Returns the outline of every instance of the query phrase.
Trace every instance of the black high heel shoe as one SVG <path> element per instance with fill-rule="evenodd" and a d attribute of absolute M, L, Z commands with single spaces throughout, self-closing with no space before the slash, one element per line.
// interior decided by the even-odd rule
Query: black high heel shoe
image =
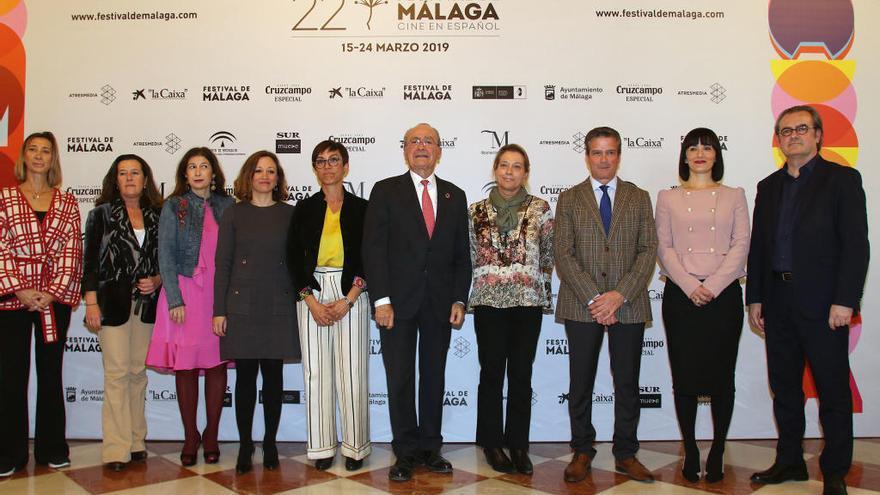
<path fill-rule="evenodd" d="M 236 471 L 238 475 L 244 474 L 252 470 L 253 462 L 254 447 L 253 443 L 242 443 L 240 446 L 236 466 Z"/>
<path fill-rule="evenodd" d="M 699 450 L 695 444 L 692 448 L 685 447 L 685 457 L 681 473 L 684 479 L 691 483 L 697 483 L 700 478 L 700 455 Z"/>
<path fill-rule="evenodd" d="M 706 472 L 705 479 L 707 483 L 715 483 L 720 481 L 724 478 L 723 465 L 723 456 L 724 450 L 723 443 L 721 447 L 716 447 L 714 443 L 707 457 Z"/>
<path fill-rule="evenodd" d="M 263 465 L 266 470 L 274 470 L 278 469 L 279 465 L 278 452 L 277 447 L 275 443 L 263 443 Z"/>

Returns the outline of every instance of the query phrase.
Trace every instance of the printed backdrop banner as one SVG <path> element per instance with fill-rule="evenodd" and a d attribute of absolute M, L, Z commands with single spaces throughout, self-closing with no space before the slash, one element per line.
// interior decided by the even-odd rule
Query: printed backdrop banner
<path fill-rule="evenodd" d="M 880 126 L 876 118 L 858 118 L 857 107 L 877 108 L 879 34 L 868 22 L 880 16 L 880 4 L 867 0 L 780 1 L 652 0 L 438 0 L 265 0 L 257 3 L 226 0 L 160 0 L 155 2 L 81 0 L 65 2 L 0 2 L 0 87 L 0 127 L 6 176 L 24 134 L 48 128 L 59 137 L 65 189 L 77 195 L 85 219 L 114 156 L 135 152 L 150 162 L 165 193 L 173 187 L 173 169 L 188 147 L 208 146 L 218 154 L 230 184 L 247 155 L 262 148 L 277 152 L 288 177 L 291 204 L 318 191 L 309 153 L 321 139 L 343 142 L 352 154 L 346 188 L 367 198 L 375 181 L 403 172 L 402 135 L 417 122 L 429 122 L 440 131 L 444 153 L 436 173 L 464 188 L 470 203 L 485 197 L 492 184 L 491 163 L 497 149 L 508 142 L 524 145 L 532 159 L 529 189 L 555 206 L 559 193 L 586 179 L 583 135 L 597 125 L 612 125 L 623 135 L 620 177 L 656 194 L 677 184 L 679 141 L 690 129 L 706 125 L 720 135 L 726 162 L 724 184 L 744 187 L 752 207 L 757 183 L 780 163 L 773 138 L 773 119 L 782 108 L 800 102 L 817 103 L 826 120 L 826 155 L 861 170 L 870 203 L 880 177 L 870 165 L 880 159 L 876 146 L 859 151 L 857 135 L 878 135 Z M 544 320 L 535 364 L 531 439 L 538 441 L 566 441 L 570 435 L 568 415 L 568 344 L 562 326 L 549 315 Z M 103 383 L 99 339 L 82 325 L 83 308 L 77 310 L 69 333 L 64 371 L 70 438 L 100 438 Z M 656 275 L 648 286 L 655 319 L 645 333 L 642 362 L 640 439 L 678 439 L 664 329 L 660 317 L 663 281 Z M 880 436 L 879 334 L 869 331 L 880 302 L 878 270 L 872 270 L 866 285 L 863 320 L 852 332 L 851 361 L 858 404 L 854 430 L 858 436 Z M 740 344 L 732 438 L 775 438 L 763 340 L 745 326 Z M 453 332 L 446 373 L 444 437 L 447 441 L 474 441 L 479 366 L 471 316 L 461 330 Z M 150 372 L 146 399 L 150 439 L 182 439 L 173 376 Z M 386 386 L 378 333 L 374 328 L 371 343 L 370 387 L 372 438 L 390 441 Z M 302 366 L 287 364 L 281 440 L 303 440 L 306 434 Z M 600 440 L 609 440 L 613 430 L 614 395 L 607 354 L 603 351 L 594 396 L 594 418 Z M 237 439 L 233 407 L 222 414 L 222 439 Z M 816 399 L 807 400 L 808 435 L 819 436 Z M 709 407 L 700 408 L 699 435 L 711 436 Z M 873 245 L 879 245 L 877 215 L 869 216 Z M 233 401 L 234 371 L 230 371 L 229 407 Z M 259 418 L 254 435 L 263 434 Z"/>

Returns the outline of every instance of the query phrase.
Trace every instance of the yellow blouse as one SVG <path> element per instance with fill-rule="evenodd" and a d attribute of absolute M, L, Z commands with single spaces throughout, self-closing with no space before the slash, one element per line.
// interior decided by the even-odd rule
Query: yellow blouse
<path fill-rule="evenodd" d="M 317 266 L 322 266 L 336 268 L 342 268 L 344 260 L 343 242 L 340 224 L 340 217 L 341 209 L 334 214 L 328 205 L 326 211 L 317 259 Z"/>

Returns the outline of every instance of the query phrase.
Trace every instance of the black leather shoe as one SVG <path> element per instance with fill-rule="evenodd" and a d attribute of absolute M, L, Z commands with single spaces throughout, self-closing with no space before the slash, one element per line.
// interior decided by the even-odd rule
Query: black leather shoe
<path fill-rule="evenodd" d="M 511 460 L 507 455 L 502 448 L 484 448 L 484 453 L 487 461 L 494 471 L 505 473 L 512 473 L 515 469 Z"/>
<path fill-rule="evenodd" d="M 751 482 L 762 484 L 777 484 L 788 481 L 804 481 L 808 480 L 808 474 L 806 466 L 803 462 L 797 465 L 784 465 L 777 462 L 767 470 L 754 473 L 751 477 Z"/>
<path fill-rule="evenodd" d="M 356 471 L 360 469 L 363 465 L 363 459 L 356 459 L 345 457 L 345 469 L 348 471 Z"/>
<path fill-rule="evenodd" d="M 320 471 L 326 470 L 332 466 L 334 458 L 332 456 L 327 458 L 317 459 L 315 462 L 315 468 Z"/>
<path fill-rule="evenodd" d="M 9 463 L 0 463 L 0 479 L 5 478 L 11 476 L 15 473 L 26 469 L 27 462 L 23 462 L 22 464 L 16 465 Z"/>
<path fill-rule="evenodd" d="M 533 465 L 528 455 L 528 451 L 524 449 L 510 449 L 510 457 L 517 472 L 528 475 L 533 474 Z"/>
<path fill-rule="evenodd" d="M 824 478 L 824 482 L 823 495 L 846 495 L 847 493 L 844 477 L 840 475 L 829 475 Z"/>
<path fill-rule="evenodd" d="M 123 462 L 107 462 L 109 463 L 105 463 L 105 468 L 106 468 L 114 472 L 120 472 L 124 470 L 127 466 L 127 463 Z"/>
<path fill-rule="evenodd" d="M 439 450 L 435 451 L 426 451 L 423 456 L 423 462 L 427 469 L 435 473 L 439 473 L 443 474 L 448 473 L 452 473 L 452 464 L 440 454 Z"/>
<path fill-rule="evenodd" d="M 409 481 L 412 477 L 415 461 L 415 460 L 412 456 L 406 455 L 397 457 L 395 464 L 389 469 L 389 478 L 391 481 L 400 482 Z"/>
<path fill-rule="evenodd" d="M 148 456 L 147 451 L 143 450 L 145 451 L 139 451 L 131 452 L 130 457 L 131 461 L 134 462 L 145 462 Z"/>
<path fill-rule="evenodd" d="M 272 443 L 263 443 L 263 463 L 264 469 L 271 471 L 278 469 L 279 465 L 278 451 L 276 444 Z"/>
<path fill-rule="evenodd" d="M 252 470 L 253 462 L 254 447 L 252 443 L 250 444 L 240 444 L 236 466 L 236 471 L 238 475 L 244 474 Z"/>

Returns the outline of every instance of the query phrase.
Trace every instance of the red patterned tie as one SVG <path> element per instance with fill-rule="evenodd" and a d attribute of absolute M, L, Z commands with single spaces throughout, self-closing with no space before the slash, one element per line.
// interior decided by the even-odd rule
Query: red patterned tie
<path fill-rule="evenodd" d="M 429 180 L 422 180 L 421 183 L 423 185 L 422 198 L 422 207 L 423 215 L 429 238 L 433 237 L 432 236 L 435 224 L 435 217 L 433 207 L 430 196 L 428 192 L 428 188 Z"/>

